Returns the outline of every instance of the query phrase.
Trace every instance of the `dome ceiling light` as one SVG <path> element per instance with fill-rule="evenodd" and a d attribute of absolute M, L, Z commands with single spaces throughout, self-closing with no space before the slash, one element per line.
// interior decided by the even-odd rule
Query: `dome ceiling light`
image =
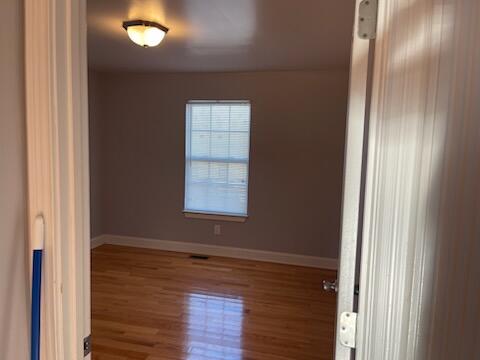
<path fill-rule="evenodd" d="M 154 22 L 142 20 L 134 20 L 132 21 L 127 21 L 123 22 L 123 28 L 126 30 L 129 37 L 134 43 L 138 45 L 146 48 L 150 47 L 154 47 L 160 44 L 169 30 L 168 28 L 160 24 Z"/>

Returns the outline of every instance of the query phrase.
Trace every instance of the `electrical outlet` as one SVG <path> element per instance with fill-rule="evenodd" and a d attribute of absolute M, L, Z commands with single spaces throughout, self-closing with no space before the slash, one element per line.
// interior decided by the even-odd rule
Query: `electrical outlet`
<path fill-rule="evenodd" d="M 221 225 L 216 224 L 215 226 L 214 224 L 214 235 L 221 235 Z"/>

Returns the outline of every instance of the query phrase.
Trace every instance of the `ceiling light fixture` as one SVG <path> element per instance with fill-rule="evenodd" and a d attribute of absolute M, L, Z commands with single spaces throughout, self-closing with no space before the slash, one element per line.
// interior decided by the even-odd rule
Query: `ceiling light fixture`
<path fill-rule="evenodd" d="M 123 28 L 126 30 L 129 37 L 134 43 L 145 48 L 152 47 L 159 45 L 164 38 L 169 29 L 164 26 L 157 23 L 148 21 L 140 20 L 135 20 L 131 21 L 127 21 L 123 22 Z"/>

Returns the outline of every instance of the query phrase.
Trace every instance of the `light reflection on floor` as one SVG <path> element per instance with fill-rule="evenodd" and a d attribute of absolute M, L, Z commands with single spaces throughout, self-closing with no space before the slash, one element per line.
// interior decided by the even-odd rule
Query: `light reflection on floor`
<path fill-rule="evenodd" d="M 186 360 L 203 360 L 207 359 L 236 360 L 242 360 L 242 337 L 243 315 L 243 299 L 216 295 L 211 295 L 196 293 L 192 293 L 188 295 L 188 327 L 187 342 L 188 354 Z"/>

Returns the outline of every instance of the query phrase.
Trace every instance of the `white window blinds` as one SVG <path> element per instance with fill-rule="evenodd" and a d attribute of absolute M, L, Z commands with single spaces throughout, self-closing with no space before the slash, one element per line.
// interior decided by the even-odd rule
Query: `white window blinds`
<path fill-rule="evenodd" d="M 192 101 L 187 104 L 186 115 L 186 168 L 185 191 L 185 211 L 193 212 L 245 216 L 247 215 L 249 155 L 250 121 L 250 103 L 246 101 Z"/>

